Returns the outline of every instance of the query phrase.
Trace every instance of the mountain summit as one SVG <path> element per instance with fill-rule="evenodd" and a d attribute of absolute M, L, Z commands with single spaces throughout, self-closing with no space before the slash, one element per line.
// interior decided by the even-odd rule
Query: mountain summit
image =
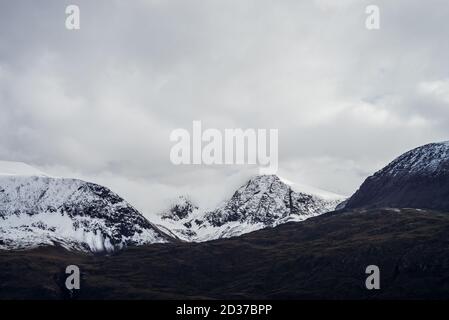
<path fill-rule="evenodd" d="M 445 211 L 449 210 L 449 142 L 443 142 L 441 143 L 432 143 L 419 147 L 407 152 L 400 156 L 378 172 L 366 179 L 359 189 L 348 201 L 345 208 L 350 208 L 369 207 L 374 208 L 379 207 L 414 208 L 431 209 Z"/>
<path fill-rule="evenodd" d="M 170 238 L 147 220 L 135 209 L 119 196 L 107 188 L 99 185 L 74 179 L 54 178 L 43 176 L 31 176 L 12 174 L 0 175 L 0 249 L 24 249 L 47 245 L 59 245 L 68 249 L 96 252 L 108 252 L 128 246 L 150 243 L 167 242 Z"/>
<path fill-rule="evenodd" d="M 0 174 L 0 249 L 25 249 L 48 245 L 58 245 L 68 249 L 92 252 L 109 252 L 129 246 L 172 241 L 176 238 L 186 241 L 204 241 L 235 236 L 292 221 L 300 221 L 333 210 L 344 198 L 340 196 L 291 183 L 274 175 L 265 175 L 255 176 L 233 193 L 234 195 L 213 210 L 202 210 L 188 197 L 179 197 L 171 207 L 160 215 L 158 225 L 153 224 L 123 199 L 106 187 L 76 179 L 50 177 L 23 164 L 9 164 L 3 167 L 3 174 Z"/>
<path fill-rule="evenodd" d="M 213 210 L 209 211 L 199 210 L 197 205 L 183 197 L 166 212 L 162 214 L 162 225 L 173 232 L 181 239 L 189 241 L 204 241 L 235 236 L 268 227 L 273 227 L 291 221 L 300 221 L 333 210 L 345 198 L 340 196 L 327 197 L 325 198 L 319 195 L 306 193 L 294 188 L 294 184 L 289 185 L 275 175 L 261 175 L 252 178 L 235 192 L 232 197 Z"/>

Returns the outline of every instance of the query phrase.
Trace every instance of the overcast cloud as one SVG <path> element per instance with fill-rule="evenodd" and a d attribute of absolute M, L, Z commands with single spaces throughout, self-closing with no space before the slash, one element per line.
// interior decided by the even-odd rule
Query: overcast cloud
<path fill-rule="evenodd" d="M 194 120 L 202 120 L 203 126 L 211 128 L 279 128 L 279 174 L 291 180 L 348 195 L 354 192 L 366 177 L 406 150 L 425 143 L 449 139 L 449 7 L 446 0 L 381 0 L 375 1 L 337 0 L 257 0 L 165 1 L 161 0 L 85 1 L 2 1 L 0 5 L 0 160 L 23 161 L 51 174 L 82 178 L 109 186 L 147 214 L 160 210 L 169 200 L 179 194 L 188 193 L 205 205 L 213 205 L 247 178 L 251 172 L 242 168 L 183 166 L 173 166 L 169 158 L 171 130 L 181 127 L 190 129 Z M 81 11 L 81 30 L 68 32 L 65 27 L 65 9 L 68 4 L 78 4 Z M 368 4 L 377 4 L 381 11 L 381 30 L 370 31 L 365 28 L 365 9 Z"/>

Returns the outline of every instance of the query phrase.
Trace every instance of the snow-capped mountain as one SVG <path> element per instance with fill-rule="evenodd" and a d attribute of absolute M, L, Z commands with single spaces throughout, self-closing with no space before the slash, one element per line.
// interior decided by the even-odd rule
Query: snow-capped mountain
<path fill-rule="evenodd" d="M 445 211 L 449 210 L 449 142 L 443 142 L 441 143 L 432 143 L 419 147 L 407 152 L 400 156 L 378 172 L 366 179 L 359 189 L 348 201 L 345 208 L 371 207 L 377 207 L 416 208 L 442 210 Z"/>
<path fill-rule="evenodd" d="M 212 210 L 201 209 L 187 197 L 181 197 L 155 221 L 158 225 L 150 222 L 128 203 L 106 187 L 76 179 L 50 177 L 24 164 L 0 163 L 0 249 L 23 249 L 46 245 L 59 245 L 69 249 L 97 252 L 109 252 L 128 246 L 168 242 L 176 238 L 186 241 L 204 241 L 241 235 L 245 233 L 291 221 L 300 221 L 333 210 L 344 197 L 308 187 L 297 185 L 273 175 L 256 176 L 238 189 L 231 198 Z"/>
<path fill-rule="evenodd" d="M 5 172 L 0 177 L 0 249 L 22 249 L 45 245 L 60 245 L 66 248 L 94 252 L 109 252 L 126 246 L 166 242 L 172 239 L 152 224 L 123 199 L 107 188 L 96 184 L 74 179 L 54 178 L 43 175 L 27 175 Z M 17 169 L 17 165 L 12 165 L 13 169 Z"/>
<path fill-rule="evenodd" d="M 299 186 L 282 179 L 274 175 L 261 175 L 251 179 L 237 190 L 231 198 L 214 210 L 202 210 L 186 197 L 180 197 L 176 203 L 168 210 L 162 214 L 162 226 L 169 230 L 182 240 L 191 241 L 203 241 L 236 236 L 267 227 L 271 227 L 291 221 L 300 221 L 335 209 L 338 204 L 343 201 L 345 197 L 307 187 L 308 191 L 312 190 L 319 194 L 311 194 L 298 190 Z"/>

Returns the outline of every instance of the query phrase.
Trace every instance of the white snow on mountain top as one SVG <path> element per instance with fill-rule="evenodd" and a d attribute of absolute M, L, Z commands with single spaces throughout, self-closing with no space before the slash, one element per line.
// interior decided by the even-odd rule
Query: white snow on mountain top
<path fill-rule="evenodd" d="M 292 221 L 301 221 L 334 210 L 345 198 L 335 194 L 325 192 L 315 188 L 300 186 L 302 191 L 298 191 L 275 175 L 259 175 L 252 178 L 234 192 L 233 196 L 225 201 L 212 211 L 199 208 L 186 197 L 180 197 L 167 211 L 162 214 L 159 224 L 182 240 L 199 242 L 222 238 L 238 236 L 242 234 Z M 317 193 L 324 195 L 320 197 Z"/>
<path fill-rule="evenodd" d="M 293 191 L 312 195 L 315 195 L 321 198 L 328 200 L 341 200 L 347 198 L 347 196 L 342 195 L 331 192 L 324 190 L 308 185 L 306 185 L 291 181 L 282 177 L 279 177 L 280 180 L 292 188 Z"/>
<path fill-rule="evenodd" d="M 29 165 L 22 162 L 0 161 L 0 175 L 4 175 L 8 176 L 12 175 L 23 176 L 47 176 L 46 174 L 39 170 Z"/>
<path fill-rule="evenodd" d="M 180 197 L 161 215 L 156 215 L 149 221 L 123 199 L 106 187 L 76 179 L 50 177 L 39 170 L 23 163 L 0 161 L 0 249 L 22 249 L 45 245 L 59 245 L 72 249 L 96 252 L 112 251 L 127 246 L 171 241 L 169 234 L 186 241 L 204 241 L 235 236 L 292 221 L 300 221 L 333 210 L 345 197 L 316 188 L 292 182 L 274 175 L 256 175 L 237 188 L 234 193 L 213 209 L 200 208 L 190 197 Z"/>
<path fill-rule="evenodd" d="M 447 170 L 449 163 L 449 141 L 437 143 L 432 143 L 416 148 L 401 155 L 380 171 L 376 173 L 376 175 L 383 174 L 387 174 L 395 176 L 399 174 L 430 174 L 440 170 Z"/>
<path fill-rule="evenodd" d="M 0 176 L 0 249 L 23 249 L 32 248 L 44 245 L 59 245 L 69 249 L 96 252 L 109 252 L 130 245 L 167 242 L 167 236 L 159 230 L 123 199 L 109 189 L 102 186 L 75 179 L 55 178 L 44 176 L 27 176 L 11 174 Z"/>

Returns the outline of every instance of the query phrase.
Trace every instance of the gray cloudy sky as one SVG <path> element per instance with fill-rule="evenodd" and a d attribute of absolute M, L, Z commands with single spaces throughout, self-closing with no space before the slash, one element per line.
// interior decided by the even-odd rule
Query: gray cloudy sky
<path fill-rule="evenodd" d="M 449 139 L 449 7 L 446 0 L 301 0 L 204 0 L 48 1 L 0 0 L 0 160 L 23 161 L 54 175 L 74 176 L 105 184 L 122 195 L 146 213 L 159 210 L 171 198 L 180 193 L 189 193 L 212 205 L 246 178 L 249 171 L 236 168 L 190 166 L 176 167 L 169 162 L 170 132 L 177 127 L 191 128 L 193 120 L 202 120 L 204 128 L 279 128 L 280 175 L 292 180 L 340 193 L 350 195 L 366 177 L 406 150 L 424 143 Z M 65 30 L 65 6 L 76 3 L 81 9 L 81 31 Z M 370 31 L 365 28 L 365 9 L 368 4 L 377 4 L 381 11 L 381 30 Z"/>

